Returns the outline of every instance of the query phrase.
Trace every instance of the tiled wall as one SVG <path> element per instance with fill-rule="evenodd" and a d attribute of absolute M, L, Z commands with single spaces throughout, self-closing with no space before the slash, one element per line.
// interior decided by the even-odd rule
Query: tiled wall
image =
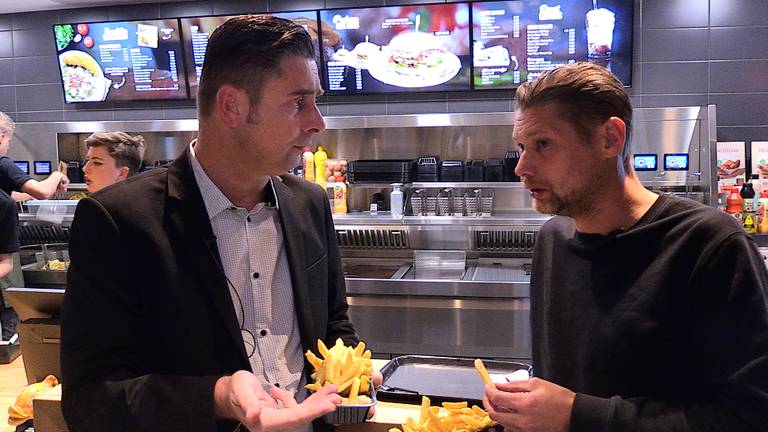
<path fill-rule="evenodd" d="M 768 140 L 768 8 L 765 0 L 635 0 L 635 61 L 633 67 L 633 87 L 628 90 L 636 107 L 652 107 L 717 104 L 718 140 Z M 302 10 L 339 7 L 432 2 L 437 0 L 416 1 L 400 0 L 237 0 L 202 0 L 189 2 L 78 9 L 7 15 L 0 15 L 0 110 L 7 112 L 20 122 L 49 121 L 161 119 L 193 118 L 195 114 L 194 105 L 189 101 L 107 103 L 96 106 L 68 105 L 64 103 L 57 70 L 58 66 L 51 31 L 51 24 L 62 22 L 137 19 L 273 11 Z M 454 112 L 483 112 L 508 111 L 512 108 L 510 90 L 478 93 L 435 93 L 377 96 L 334 97 L 322 101 L 321 109 L 325 115 L 361 115 Z"/>

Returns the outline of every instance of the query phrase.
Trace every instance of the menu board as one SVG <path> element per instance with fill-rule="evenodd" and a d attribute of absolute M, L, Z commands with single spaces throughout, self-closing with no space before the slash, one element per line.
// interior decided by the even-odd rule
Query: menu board
<path fill-rule="evenodd" d="M 185 63 L 190 75 L 189 80 L 191 98 L 196 98 L 208 41 L 211 34 L 216 28 L 235 16 L 207 16 L 203 17 L 182 18 L 181 22 L 185 51 Z M 317 11 L 279 12 L 259 15 L 274 16 L 290 20 L 304 27 L 309 33 L 314 43 L 319 66 L 319 59 L 320 45 L 318 35 Z"/>
<path fill-rule="evenodd" d="M 95 102 L 123 100 L 184 99 L 188 97 L 186 76 L 180 65 L 181 55 L 181 38 L 177 19 L 65 24 L 53 25 L 55 41 L 66 103 Z"/>
<path fill-rule="evenodd" d="M 473 82 L 476 89 L 514 88 L 525 82 L 534 80 L 543 72 L 563 65 L 580 61 L 588 61 L 604 66 L 618 77 L 626 87 L 631 85 L 633 13 L 634 4 L 633 0 L 517 0 L 473 3 Z"/>
<path fill-rule="evenodd" d="M 346 9 L 320 10 L 325 70 L 325 89 L 328 94 L 346 94 L 470 90 L 470 23 L 468 3 L 444 3 L 436 4 Z"/>

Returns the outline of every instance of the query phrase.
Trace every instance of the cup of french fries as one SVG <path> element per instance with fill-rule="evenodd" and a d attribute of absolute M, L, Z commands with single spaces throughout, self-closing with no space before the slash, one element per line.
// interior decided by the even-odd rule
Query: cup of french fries
<path fill-rule="evenodd" d="M 329 424 L 339 424 L 362 423 L 366 421 L 369 410 L 376 404 L 376 395 L 372 380 L 372 370 L 371 351 L 367 349 L 364 342 L 359 342 L 355 348 L 344 345 L 343 341 L 339 338 L 332 347 L 328 348 L 322 340 L 318 340 L 317 345 L 319 356 L 309 350 L 304 354 L 314 370 L 311 376 L 314 382 L 304 386 L 313 393 L 328 384 L 335 384 L 342 398 L 342 404 L 338 406 L 335 412 L 327 414 L 323 417 L 325 422 Z"/>
<path fill-rule="evenodd" d="M 430 399 L 426 396 L 422 396 L 420 413 L 418 421 L 410 417 L 402 424 L 402 428 L 392 428 L 387 432 L 474 432 L 484 430 L 496 425 L 485 410 L 476 405 L 469 407 L 467 402 L 443 402 L 442 407 L 432 406 Z"/>

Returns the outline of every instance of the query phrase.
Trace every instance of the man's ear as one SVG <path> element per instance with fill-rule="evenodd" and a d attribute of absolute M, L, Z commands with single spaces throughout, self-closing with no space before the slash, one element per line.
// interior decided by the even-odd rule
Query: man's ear
<path fill-rule="evenodd" d="M 216 100 L 215 107 L 216 113 L 227 127 L 235 128 L 245 123 L 248 117 L 249 105 L 249 99 L 244 91 L 228 84 L 224 84 L 218 90 L 216 94 Z"/>
<path fill-rule="evenodd" d="M 601 128 L 601 133 L 603 140 L 602 145 L 605 156 L 610 157 L 619 156 L 621 153 L 626 143 L 626 125 L 619 117 L 611 117 L 604 122 Z"/>

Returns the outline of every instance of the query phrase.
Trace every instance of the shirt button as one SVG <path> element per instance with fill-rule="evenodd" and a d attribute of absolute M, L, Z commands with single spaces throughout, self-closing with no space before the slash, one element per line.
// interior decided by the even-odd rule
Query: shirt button
<path fill-rule="evenodd" d="M 267 334 L 267 330 L 261 330 L 260 333 L 261 336 L 266 336 Z"/>
<path fill-rule="evenodd" d="M 253 275 L 253 277 L 254 279 L 258 279 L 260 275 L 259 274 L 258 272 L 254 272 Z"/>
<path fill-rule="evenodd" d="M 247 218 L 247 222 L 251 222 L 251 218 L 249 215 Z"/>
<path fill-rule="evenodd" d="M 280 388 L 280 384 L 278 383 L 273 384 L 276 386 L 274 387 Z"/>

